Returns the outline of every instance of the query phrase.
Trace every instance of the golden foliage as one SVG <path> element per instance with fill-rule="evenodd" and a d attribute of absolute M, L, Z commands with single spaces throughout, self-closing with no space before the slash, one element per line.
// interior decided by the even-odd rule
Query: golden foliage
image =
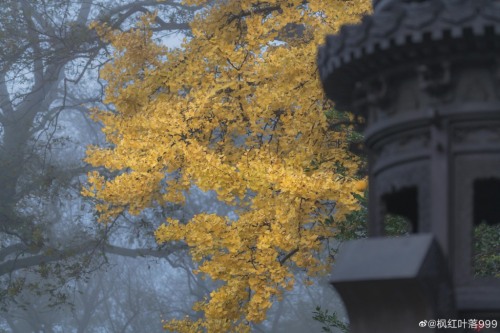
<path fill-rule="evenodd" d="M 184 241 L 189 245 L 194 260 L 199 262 L 199 273 L 226 283 L 194 308 L 205 313 L 204 320 L 193 321 L 188 318 L 166 322 L 164 328 L 180 332 L 249 332 L 249 323 L 262 321 L 272 302 L 294 283 L 292 268 L 298 267 L 313 275 L 325 270 L 328 264 L 316 255 L 322 250 L 322 241 L 334 235 L 336 226 L 324 222 L 332 213 L 337 221 L 358 207 L 352 194 L 364 191 L 367 182 L 355 178 L 359 162 L 344 146 L 332 144 L 345 140 L 345 133 L 329 131 L 325 112 L 332 107 L 325 99 L 319 80 L 316 65 L 317 48 L 327 34 L 332 33 L 343 24 L 359 20 L 361 14 L 370 10 L 370 0 L 333 1 L 271 0 L 266 2 L 242 1 L 217 1 L 198 14 L 192 25 L 193 38 L 186 40 L 181 50 L 168 50 L 152 42 L 149 27 L 152 18 L 146 16 L 133 31 L 125 33 L 112 32 L 104 26 L 97 29 L 116 49 L 112 62 L 101 73 L 107 82 L 106 102 L 115 106 L 116 112 L 96 111 L 96 116 L 103 124 L 109 147 L 92 147 L 88 152 L 87 162 L 117 172 L 117 176 L 107 180 L 96 172 L 89 174 L 89 183 L 83 193 L 98 200 L 101 221 L 107 221 L 126 209 L 134 215 L 154 203 L 183 202 L 183 193 L 195 185 L 203 190 L 216 190 L 219 200 L 234 205 L 238 220 L 211 214 L 200 214 L 185 223 L 170 219 L 156 231 L 157 242 Z M 336 204 L 333 212 L 325 209 L 325 202 Z M 200 0 L 190 0 L 188 4 L 205 4 Z"/>

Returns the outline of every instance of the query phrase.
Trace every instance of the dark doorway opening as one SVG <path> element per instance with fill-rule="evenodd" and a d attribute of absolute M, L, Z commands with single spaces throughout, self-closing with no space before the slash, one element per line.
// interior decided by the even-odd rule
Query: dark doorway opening
<path fill-rule="evenodd" d="M 384 226 L 385 234 L 390 236 L 405 235 L 418 232 L 418 191 L 416 186 L 411 187 L 406 187 L 392 193 L 383 196 L 383 200 L 385 207 Z"/>
<path fill-rule="evenodd" d="M 476 180 L 473 187 L 473 230 L 472 259 L 474 275 L 477 277 L 500 277 L 500 179 L 496 178 L 485 178 Z"/>

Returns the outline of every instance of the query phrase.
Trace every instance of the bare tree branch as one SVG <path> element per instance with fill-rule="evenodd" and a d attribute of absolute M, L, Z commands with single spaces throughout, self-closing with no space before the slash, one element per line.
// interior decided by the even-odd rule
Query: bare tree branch
<path fill-rule="evenodd" d="M 50 248 L 44 249 L 44 253 L 27 257 L 11 259 L 0 264 L 0 276 L 10 273 L 14 271 L 53 262 L 66 260 L 70 258 L 97 251 L 104 253 L 134 258 L 141 257 L 145 257 L 166 258 L 174 252 L 187 249 L 187 246 L 182 244 L 173 245 L 166 250 L 161 250 L 145 248 L 129 248 L 117 246 L 109 244 L 102 244 L 98 241 L 90 241 L 80 245 L 61 250 Z M 21 245 L 17 245 L 18 249 L 21 249 L 29 253 L 29 247 Z M 12 248 L 8 250 L 11 252 Z"/>

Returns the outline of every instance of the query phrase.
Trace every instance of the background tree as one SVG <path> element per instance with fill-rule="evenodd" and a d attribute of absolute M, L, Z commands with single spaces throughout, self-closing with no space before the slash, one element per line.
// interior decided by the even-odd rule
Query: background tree
<path fill-rule="evenodd" d="M 332 108 L 322 93 L 316 70 L 316 51 L 326 34 L 334 32 L 340 25 L 355 21 L 370 8 L 370 1 L 333 1 L 327 5 L 322 1 L 277 0 L 268 2 L 237 1 L 188 1 L 190 5 L 204 6 L 191 24 L 193 36 L 183 44 L 182 50 L 170 51 L 152 41 L 151 26 L 157 17 L 148 15 L 134 30 L 122 34 L 103 24 L 97 29 L 115 48 L 112 63 L 101 72 L 107 82 L 106 101 L 117 108 L 112 111 L 97 111 L 96 116 L 103 124 L 108 146 L 89 149 L 87 161 L 95 166 L 105 166 L 112 174 L 95 171 L 89 175 L 89 185 L 84 193 L 97 201 L 101 221 L 108 222 L 124 212 L 139 214 L 145 209 L 175 203 L 182 204 L 185 196 L 195 186 L 205 191 L 216 191 L 218 199 L 233 207 L 233 216 L 204 213 L 185 220 L 171 219 L 156 231 L 157 242 L 177 244 L 181 241 L 187 244 L 197 265 L 196 272 L 219 283 L 206 299 L 196 304 L 194 309 L 203 313 L 203 317 L 187 318 L 165 322 L 165 329 L 182 332 L 208 332 L 245 331 L 264 319 L 274 300 L 282 297 L 283 290 L 292 288 L 295 280 L 293 272 L 301 269 L 311 276 L 324 271 L 328 263 L 318 256 L 338 231 L 337 224 L 358 207 L 354 193 L 362 193 L 366 183 L 357 176 L 360 160 L 346 148 L 346 132 L 333 131 L 325 113 Z"/>
<path fill-rule="evenodd" d="M 166 257 L 173 251 L 172 247 L 160 249 L 151 239 L 154 224 L 164 212 L 147 212 L 148 223 L 143 223 L 141 229 L 132 226 L 125 231 L 119 230 L 116 223 L 103 227 L 94 224 L 93 203 L 80 195 L 81 186 L 85 173 L 91 169 L 82 162 L 86 145 L 103 140 L 96 125 L 88 120 L 88 107 L 99 104 L 102 98 L 102 84 L 96 74 L 106 60 L 109 49 L 88 26 L 93 21 L 104 23 L 113 28 L 126 31 L 139 15 L 157 10 L 158 15 L 152 28 L 158 38 L 167 38 L 170 33 L 189 32 L 188 24 L 197 8 L 183 5 L 175 1 L 113 1 L 22 0 L 18 1 L 4 0 L 0 7 L 0 304 L 2 311 L 15 312 L 13 306 L 36 321 L 29 330 L 39 330 L 42 323 L 33 313 L 47 306 L 67 301 L 72 286 L 88 272 L 95 271 L 107 262 L 107 255 Z M 131 231 L 136 241 L 127 244 L 124 240 Z M 33 295 L 40 299 L 34 307 Z"/>

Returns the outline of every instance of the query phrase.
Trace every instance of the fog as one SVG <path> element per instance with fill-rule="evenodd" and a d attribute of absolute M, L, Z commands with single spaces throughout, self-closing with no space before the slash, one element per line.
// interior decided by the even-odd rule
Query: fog
<path fill-rule="evenodd" d="M 187 219 L 199 212 L 214 212 L 236 218 L 231 208 L 218 202 L 214 193 L 204 193 L 194 187 L 187 196 L 186 204 L 151 207 L 137 216 L 123 214 L 107 225 L 98 223 L 93 201 L 80 195 L 87 173 L 92 170 L 83 160 L 88 144 L 105 144 L 99 124 L 90 119 L 90 108 L 114 108 L 102 103 L 104 82 L 99 79 L 99 70 L 108 60 L 111 49 L 87 26 L 93 21 L 105 23 L 116 29 L 128 30 L 140 14 L 157 10 L 164 24 L 158 26 L 155 38 L 170 47 L 179 47 L 181 39 L 190 35 L 188 23 L 199 8 L 188 8 L 177 1 L 121 0 L 0 0 L 0 332 L 79 332 L 162 332 L 162 320 L 200 315 L 191 309 L 193 304 L 207 296 L 217 285 L 217 281 L 203 280 L 192 272 L 195 267 L 184 244 L 172 243 L 160 246 L 155 242 L 153 232 L 168 217 Z M 253 326 L 254 332 L 321 332 L 321 324 L 312 319 L 315 306 L 341 312 L 340 318 L 346 320 L 339 299 L 327 283 L 328 277 L 319 278 L 315 285 L 307 287 L 302 283 L 301 272 L 297 272 L 297 283 L 293 291 L 286 293 L 282 302 L 276 301 L 265 322 Z"/>

